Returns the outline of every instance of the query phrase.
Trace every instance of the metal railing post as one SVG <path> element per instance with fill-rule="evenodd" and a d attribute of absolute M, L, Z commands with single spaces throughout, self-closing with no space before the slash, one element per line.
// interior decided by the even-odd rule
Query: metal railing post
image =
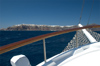
<path fill-rule="evenodd" d="M 46 63 L 46 50 L 45 43 L 45 39 L 43 39 L 43 43 L 44 55 L 44 60 Z"/>

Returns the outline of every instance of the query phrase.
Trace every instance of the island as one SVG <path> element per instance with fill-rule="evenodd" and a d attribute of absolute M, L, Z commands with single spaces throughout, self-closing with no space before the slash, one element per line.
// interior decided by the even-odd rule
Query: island
<path fill-rule="evenodd" d="M 28 24 L 17 24 L 19 25 L 10 26 L 12 27 L 4 28 L 0 29 L 0 31 L 59 31 L 69 29 L 78 27 L 75 25 L 66 26 L 52 25 L 42 25 Z M 96 31 L 100 31 L 100 28 L 93 28 L 90 30 Z M 94 25 L 96 24 L 91 24 Z"/>

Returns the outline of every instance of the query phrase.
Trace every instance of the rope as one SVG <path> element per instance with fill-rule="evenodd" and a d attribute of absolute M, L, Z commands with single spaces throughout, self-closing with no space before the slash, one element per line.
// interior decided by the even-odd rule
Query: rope
<path fill-rule="evenodd" d="M 89 23 L 92 11 L 94 2 L 94 0 L 93 0 L 92 7 L 90 13 L 87 24 L 88 26 Z"/>
<path fill-rule="evenodd" d="M 83 0 L 83 2 L 81 12 L 79 22 L 80 24 L 81 20 L 83 11 L 84 5 L 85 0 Z"/>
<path fill-rule="evenodd" d="M 64 49 L 63 51 L 66 51 L 74 48 L 88 44 L 91 42 L 88 40 L 88 38 L 85 36 L 85 34 L 80 30 L 77 31 L 77 33 L 74 35 L 73 39 L 68 44 Z M 100 34 L 92 31 L 92 30 L 88 29 L 87 30 L 99 42 L 100 41 Z M 77 42 L 76 40 L 78 40 L 78 43 Z M 78 34 L 78 35 L 77 35 Z M 78 45 L 77 45 L 78 44 Z"/>

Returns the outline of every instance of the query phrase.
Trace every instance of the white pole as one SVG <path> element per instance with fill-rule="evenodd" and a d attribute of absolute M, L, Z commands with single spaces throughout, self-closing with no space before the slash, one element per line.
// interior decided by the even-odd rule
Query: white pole
<path fill-rule="evenodd" d="M 85 29 L 82 29 L 83 33 L 84 33 L 91 43 L 96 42 L 97 42 L 95 38 Z M 84 27 L 80 24 L 78 24 L 79 27 Z"/>

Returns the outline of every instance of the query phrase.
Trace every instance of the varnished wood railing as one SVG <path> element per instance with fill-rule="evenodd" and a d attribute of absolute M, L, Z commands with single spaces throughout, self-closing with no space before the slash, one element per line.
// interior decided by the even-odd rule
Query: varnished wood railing
<path fill-rule="evenodd" d="M 75 28 L 65 30 L 51 33 L 38 36 L 24 40 L 13 43 L 5 45 L 5 46 L 0 47 L 0 54 L 7 52 L 14 49 L 18 48 L 22 46 L 27 45 L 34 42 L 45 39 L 51 37 L 55 36 L 66 33 L 79 30 L 81 29 L 92 28 L 100 28 L 100 25 L 93 25 L 91 26 L 87 26 Z"/>

